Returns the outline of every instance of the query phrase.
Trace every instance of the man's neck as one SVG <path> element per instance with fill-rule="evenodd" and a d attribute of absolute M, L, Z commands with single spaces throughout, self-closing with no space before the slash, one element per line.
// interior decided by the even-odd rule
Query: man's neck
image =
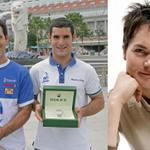
<path fill-rule="evenodd" d="M 143 95 L 143 97 L 148 104 L 150 105 L 150 90 L 148 89 L 146 90 L 144 90 Z"/>
<path fill-rule="evenodd" d="M 0 56 L 0 64 L 3 64 L 7 62 L 8 58 L 6 56 L 2 56 L 1 58 Z"/>
<path fill-rule="evenodd" d="M 71 55 L 67 57 L 66 56 L 64 57 L 56 57 L 53 55 L 54 60 L 64 68 L 68 65 L 71 59 Z"/>

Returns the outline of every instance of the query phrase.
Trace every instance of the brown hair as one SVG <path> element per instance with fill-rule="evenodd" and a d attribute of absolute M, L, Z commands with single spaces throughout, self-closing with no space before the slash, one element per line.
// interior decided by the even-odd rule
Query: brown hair
<path fill-rule="evenodd" d="M 71 31 L 72 36 L 73 35 L 75 31 L 75 30 L 74 26 L 72 22 L 66 18 L 62 17 L 58 18 L 57 18 L 53 20 L 50 26 L 49 31 L 50 35 L 51 35 L 53 27 L 63 28 L 64 27 L 69 27 Z"/>
<path fill-rule="evenodd" d="M 125 53 L 128 47 L 130 42 L 141 26 L 146 24 L 150 24 L 150 4 L 147 2 L 144 3 L 146 4 L 135 3 L 130 6 L 129 7 L 130 11 L 128 13 L 123 19 L 124 23 L 123 34 L 123 43 L 124 51 Z"/>
<path fill-rule="evenodd" d="M 5 37 L 6 38 L 8 34 L 7 32 L 7 28 L 5 23 L 1 20 L 0 21 L 0 26 L 2 29 L 3 33 Z"/>

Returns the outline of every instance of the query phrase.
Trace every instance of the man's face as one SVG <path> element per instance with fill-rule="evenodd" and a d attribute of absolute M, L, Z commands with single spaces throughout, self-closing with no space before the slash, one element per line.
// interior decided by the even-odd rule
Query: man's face
<path fill-rule="evenodd" d="M 149 25 L 144 25 L 140 27 L 140 28 L 135 35 L 129 44 L 129 45 L 124 56 L 127 62 L 127 71 L 130 75 L 136 79 L 143 89 L 150 89 L 150 29 Z"/>
<path fill-rule="evenodd" d="M 51 35 L 49 38 L 49 42 L 51 43 L 53 52 L 53 55 L 56 55 L 54 56 L 59 58 L 62 57 L 68 57 L 70 54 L 72 50 L 72 43 L 74 39 L 74 36 L 72 36 L 71 31 L 72 30 L 68 27 L 59 28 L 57 27 L 53 27 Z"/>
<path fill-rule="evenodd" d="M 0 58 L 4 57 L 5 55 L 5 47 L 8 41 L 8 38 L 4 36 L 4 34 L 2 29 L 0 26 Z"/>

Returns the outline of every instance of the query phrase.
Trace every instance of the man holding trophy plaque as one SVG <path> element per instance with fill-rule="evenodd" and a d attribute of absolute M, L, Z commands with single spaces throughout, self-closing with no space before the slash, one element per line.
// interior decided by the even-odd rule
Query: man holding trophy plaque
<path fill-rule="evenodd" d="M 72 43 L 75 39 L 76 36 L 73 23 L 65 18 L 58 18 L 53 20 L 48 33 L 50 43 L 52 47 L 52 50 L 48 59 L 46 59 L 36 64 L 31 68 L 30 72 L 32 79 L 34 88 L 35 100 L 36 98 L 35 107 L 35 113 L 36 117 L 40 122 L 38 126 L 37 134 L 35 139 L 34 146 L 35 150 L 90 150 L 90 146 L 87 141 L 86 125 L 86 117 L 94 114 L 100 111 L 104 106 L 104 100 L 100 83 L 98 76 L 94 68 L 88 64 L 76 58 L 72 52 Z M 38 102 L 37 95 L 40 94 L 40 99 Z M 90 102 L 88 102 L 88 96 L 91 98 Z"/>

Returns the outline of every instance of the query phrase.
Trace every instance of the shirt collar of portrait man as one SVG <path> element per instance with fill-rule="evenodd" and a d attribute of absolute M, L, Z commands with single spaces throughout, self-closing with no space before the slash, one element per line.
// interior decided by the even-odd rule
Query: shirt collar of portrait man
<path fill-rule="evenodd" d="M 54 66 L 58 66 L 59 67 L 60 63 L 59 65 L 57 61 L 55 61 L 55 59 L 53 57 L 52 51 L 50 54 L 50 64 Z M 76 60 L 74 55 L 75 54 L 71 53 L 71 58 L 67 66 L 69 65 L 70 66 L 74 66 L 72 65 L 76 64 Z"/>
<path fill-rule="evenodd" d="M 5 48 L 8 42 L 8 37 L 4 35 L 2 27 L 0 25 L 0 64 L 2 64 L 6 63 L 8 59 L 7 58 L 5 54 Z"/>
<path fill-rule="evenodd" d="M 142 89 L 143 98 L 144 96 L 145 98 L 150 100 L 150 41 L 150 25 L 148 24 L 144 24 L 146 25 L 142 25 L 137 31 L 135 31 L 134 35 L 129 44 L 125 52 L 124 53 L 124 58 L 126 61 L 127 62 L 126 69 L 129 74 L 137 80 Z"/>
<path fill-rule="evenodd" d="M 57 27 L 53 27 L 51 35 L 49 33 L 49 41 L 52 46 L 52 52 L 54 60 L 63 67 L 67 66 L 69 64 L 71 57 L 72 48 L 73 40 L 74 42 L 76 35 L 75 37 L 75 32 L 72 36 L 71 29 L 68 27 L 63 27 L 61 28 Z"/>

